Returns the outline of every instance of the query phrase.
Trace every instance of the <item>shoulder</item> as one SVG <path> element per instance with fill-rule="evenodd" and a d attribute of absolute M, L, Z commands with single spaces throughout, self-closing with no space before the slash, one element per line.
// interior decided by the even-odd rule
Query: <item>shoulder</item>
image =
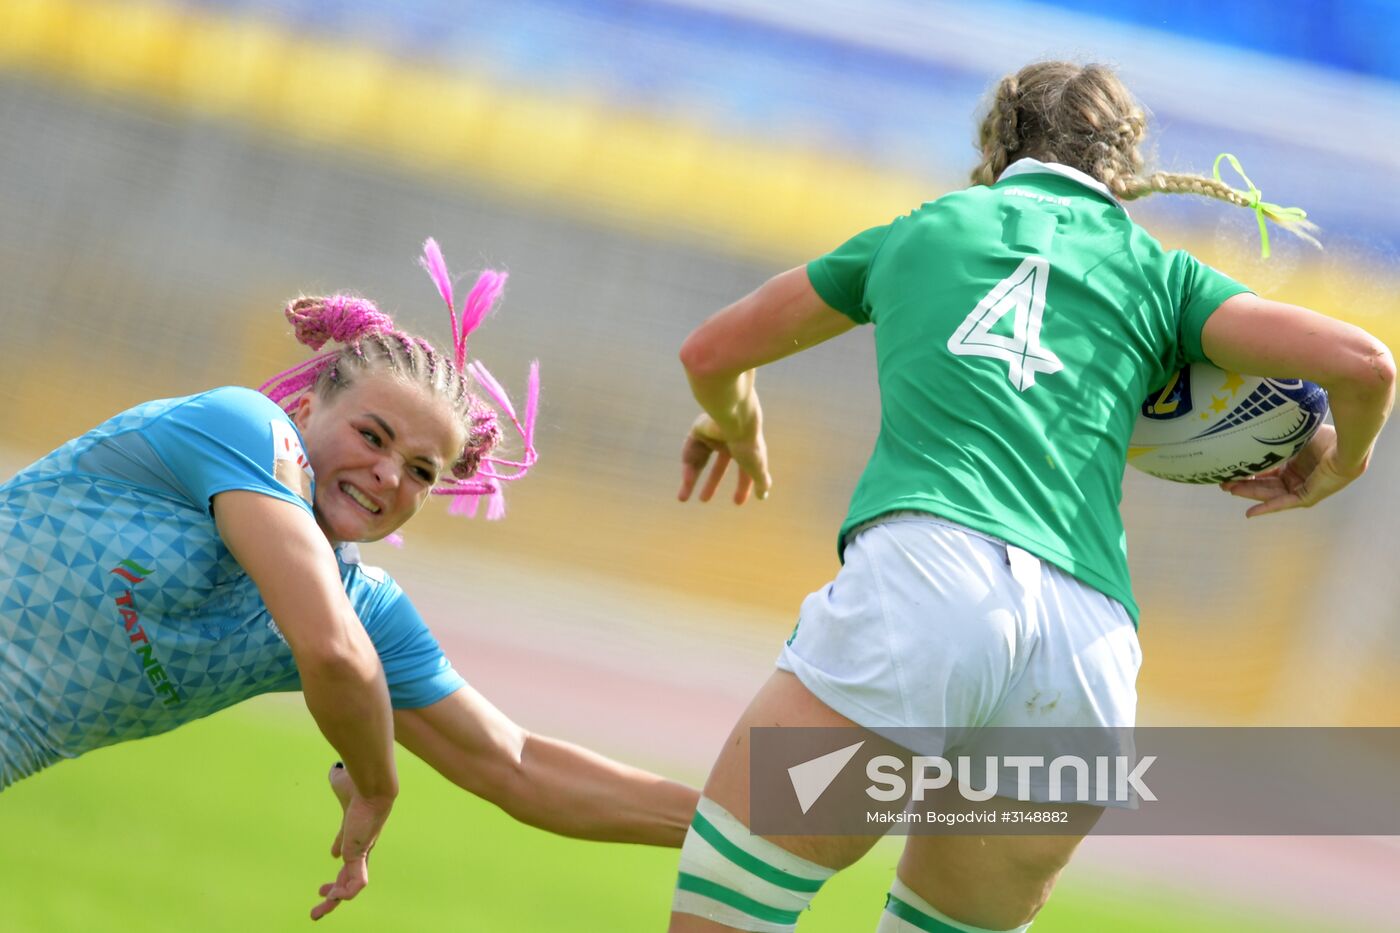
<path fill-rule="evenodd" d="M 921 240 L 931 238 L 946 241 L 950 237 L 959 242 L 969 235 L 973 236 L 998 230 L 1008 208 L 1019 205 L 1009 204 L 1002 190 L 981 185 L 947 192 L 934 199 L 924 202 L 888 225 L 894 239 L 912 238 Z"/>
<path fill-rule="evenodd" d="M 955 189 L 918 205 L 906 214 L 893 221 L 890 226 L 896 228 L 911 224 L 948 217 L 966 212 L 978 213 L 986 211 L 988 207 L 1002 199 L 994 189 L 984 186 L 974 186 L 963 189 Z"/>
<path fill-rule="evenodd" d="M 960 207 L 984 204 L 988 202 L 1001 199 L 1001 193 L 997 188 L 984 185 L 974 185 L 951 190 L 925 203 L 913 213 L 917 214 L 919 210 L 936 209 L 955 209 Z"/>
<path fill-rule="evenodd" d="M 212 389 L 180 400 L 180 404 L 169 409 L 152 425 L 152 434 L 181 448 L 237 451 L 260 463 L 282 458 L 295 460 L 303 452 L 299 434 L 290 418 L 277 404 L 258 392 L 244 387 L 229 386 Z"/>
<path fill-rule="evenodd" d="M 255 390 L 239 386 L 225 386 L 212 389 L 186 398 L 178 408 L 172 411 L 188 418 L 207 417 L 217 419 L 226 424 L 228 420 L 256 422 L 261 425 L 271 421 L 290 422 L 290 418 L 275 402 Z"/>

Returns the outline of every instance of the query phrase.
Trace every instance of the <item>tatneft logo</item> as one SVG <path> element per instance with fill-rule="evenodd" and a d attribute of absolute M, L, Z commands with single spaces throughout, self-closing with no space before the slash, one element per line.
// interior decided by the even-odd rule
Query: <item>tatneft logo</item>
<path fill-rule="evenodd" d="M 1158 799 L 1142 779 L 1157 757 L 1149 755 L 1135 760 L 1127 755 L 1086 757 L 1061 755 L 1047 761 L 1044 756 L 1019 755 L 987 756 L 975 761 L 971 756 L 959 756 L 953 761 L 940 756 L 913 756 L 909 761 L 893 755 L 875 755 L 866 763 L 865 774 L 870 783 L 864 790 L 868 799 L 886 803 L 908 798 L 921 803 L 928 792 L 955 786 L 962 799 L 981 803 L 999 795 L 1001 773 L 1015 772 L 1014 789 L 1008 785 L 1000 795 L 1022 801 L 1033 800 L 1033 788 L 1046 790 L 1051 801 L 1094 803 L 1131 803 L 1135 797 L 1151 802 Z M 842 772 L 863 745 L 861 741 L 786 769 L 802 813 L 806 814 Z M 1073 792 L 1064 793 L 1072 783 Z M 974 786 L 980 778 L 982 787 Z"/>
<path fill-rule="evenodd" d="M 158 696 L 164 696 L 163 705 L 170 706 L 179 705 L 183 699 L 177 688 L 169 679 L 162 665 L 155 658 L 153 645 L 140 623 L 140 618 L 132 588 L 124 588 L 123 592 L 113 598 L 133 650 L 148 681 Z M 133 587 L 142 582 L 154 572 L 131 559 L 125 559 L 108 572 L 132 583 Z"/>

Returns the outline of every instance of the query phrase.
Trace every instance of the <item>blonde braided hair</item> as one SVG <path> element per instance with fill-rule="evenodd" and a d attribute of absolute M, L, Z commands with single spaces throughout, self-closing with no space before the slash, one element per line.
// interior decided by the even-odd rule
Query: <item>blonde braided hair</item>
<path fill-rule="evenodd" d="M 1027 157 L 1069 165 L 1102 182 L 1118 199 L 1132 200 L 1159 193 L 1201 195 L 1251 210 L 1317 246 L 1310 233 L 1316 229 L 1303 212 L 1264 202 L 1251 183 L 1249 191 L 1240 191 L 1217 178 L 1187 173 L 1154 172 L 1143 177 L 1144 160 L 1140 150 L 1146 131 L 1146 114 L 1114 71 L 1106 65 L 1080 65 L 1060 60 L 1028 64 L 1015 74 L 1003 77 L 992 93 L 987 111 L 979 124 L 977 142 L 982 158 L 971 174 L 973 185 L 991 185 L 1014 160 Z"/>

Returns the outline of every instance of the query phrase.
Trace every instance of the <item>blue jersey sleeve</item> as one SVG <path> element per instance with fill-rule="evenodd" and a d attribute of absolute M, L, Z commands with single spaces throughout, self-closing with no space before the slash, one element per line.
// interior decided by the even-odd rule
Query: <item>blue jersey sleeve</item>
<path fill-rule="evenodd" d="M 226 387 L 193 396 L 154 421 L 142 433 L 189 500 L 207 511 L 213 495 L 232 490 L 253 491 L 296 504 L 310 512 L 313 493 L 313 474 L 302 447 L 300 435 L 288 416 L 272 401 L 254 390 L 237 387 Z"/>
<path fill-rule="evenodd" d="M 454 669 L 414 605 L 395 581 L 378 568 L 348 562 L 343 548 L 339 553 L 346 591 L 376 649 L 384 669 L 393 707 L 403 709 L 421 708 L 435 703 L 460 689 L 466 682 Z"/>

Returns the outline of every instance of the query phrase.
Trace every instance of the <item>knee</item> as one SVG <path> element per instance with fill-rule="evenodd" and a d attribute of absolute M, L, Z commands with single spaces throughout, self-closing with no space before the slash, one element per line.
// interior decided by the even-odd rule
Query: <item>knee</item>
<path fill-rule="evenodd" d="M 1028 920 L 1047 902 L 1060 874 L 1072 856 L 1077 840 L 1048 837 L 1042 838 L 1026 837 L 1018 841 L 1025 844 L 1008 846 L 1002 854 L 1000 874 L 1007 892 L 1018 892 Z"/>
<path fill-rule="evenodd" d="M 1072 856 L 1080 837 L 1012 836 L 975 837 L 971 836 L 911 837 L 900 865 L 899 878 L 937 909 L 958 921 L 984 930 L 1010 930 L 1030 922 L 1049 898 L 1059 875 Z"/>

